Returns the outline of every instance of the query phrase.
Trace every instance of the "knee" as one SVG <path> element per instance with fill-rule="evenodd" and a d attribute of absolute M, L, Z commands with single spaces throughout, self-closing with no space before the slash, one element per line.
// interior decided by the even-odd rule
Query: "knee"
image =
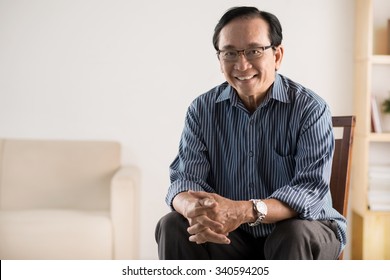
<path fill-rule="evenodd" d="M 313 244 L 312 239 L 315 238 L 312 233 L 313 233 L 310 229 L 310 221 L 295 219 L 290 219 L 277 223 L 274 229 L 267 239 L 264 247 L 266 259 L 313 259 L 313 250 L 317 251 L 315 244 Z"/>
<path fill-rule="evenodd" d="M 176 231 L 181 228 L 185 228 L 185 231 L 188 226 L 186 226 L 186 220 L 182 215 L 175 211 L 172 211 L 164 216 L 158 221 L 155 232 L 155 237 L 157 241 L 161 235 L 169 234 L 170 231 Z"/>
<path fill-rule="evenodd" d="M 285 251 L 289 251 L 306 248 L 306 249 L 310 247 L 310 238 L 308 235 L 307 226 L 305 221 L 297 219 L 289 219 L 277 223 L 274 229 L 267 239 L 265 245 L 265 251 L 266 255 L 273 255 L 278 252 Z"/>
<path fill-rule="evenodd" d="M 336 259 L 339 251 L 340 244 L 333 230 L 321 221 L 314 221 L 295 219 L 290 219 L 277 223 L 273 231 L 267 239 L 265 246 L 266 257 L 272 259 Z"/>
<path fill-rule="evenodd" d="M 183 223 L 184 218 L 182 215 L 175 211 L 172 211 L 164 216 L 160 219 L 157 225 L 157 227 L 166 228 L 176 227 Z"/>
<path fill-rule="evenodd" d="M 274 230 L 276 234 L 277 232 L 280 239 L 281 235 L 284 238 L 294 241 L 298 241 L 308 237 L 308 233 L 312 232 L 308 226 L 310 222 L 306 220 L 294 219 L 289 219 L 281 222 L 277 223 L 275 230 Z"/>

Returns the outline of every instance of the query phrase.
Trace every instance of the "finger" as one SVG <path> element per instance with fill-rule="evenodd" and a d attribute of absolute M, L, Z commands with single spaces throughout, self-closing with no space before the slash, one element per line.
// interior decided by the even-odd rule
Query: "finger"
<path fill-rule="evenodd" d="M 187 217 L 192 218 L 203 215 L 207 215 L 212 214 L 210 215 L 215 215 L 216 211 L 215 207 L 216 208 L 218 204 L 215 202 L 199 200 L 194 207 L 190 208 L 187 213 Z"/>
<path fill-rule="evenodd" d="M 218 204 L 217 203 L 213 198 L 203 198 L 205 199 L 201 199 L 197 202 L 199 202 L 200 206 L 204 206 L 210 208 L 214 207 Z"/>
<path fill-rule="evenodd" d="M 198 224 L 206 228 L 210 228 L 215 231 L 220 231 L 223 229 L 224 225 L 221 223 L 217 221 L 215 221 L 211 219 L 207 216 L 206 215 L 202 215 L 191 219 L 190 222 L 190 226 L 192 226 Z"/>
<path fill-rule="evenodd" d="M 187 232 L 192 235 L 195 235 L 207 229 L 208 228 L 204 226 L 198 223 L 194 225 L 187 228 Z"/>
<path fill-rule="evenodd" d="M 222 233 L 224 227 L 221 223 L 211 220 L 207 218 L 202 218 L 202 220 L 200 222 L 199 219 L 189 219 L 189 228 L 192 228 L 192 230 L 191 234 L 196 234 L 196 233 L 201 231 L 202 228 L 210 228 L 210 229 L 219 233 Z"/>
<path fill-rule="evenodd" d="M 197 192 L 189 190 L 188 193 L 192 196 L 197 199 L 201 206 L 212 207 L 214 207 L 218 205 L 218 201 L 219 197 L 217 194 L 200 191 L 197 191 Z"/>
<path fill-rule="evenodd" d="M 215 229 L 206 227 L 200 224 L 196 224 L 187 228 L 187 232 L 192 235 L 194 235 L 198 234 L 207 229 L 209 229 L 219 234 L 224 234 L 222 235 L 228 236 L 229 234 L 228 232 L 224 232 L 222 228 L 219 228 Z"/>
<path fill-rule="evenodd" d="M 220 234 L 224 234 L 227 235 L 227 233 L 223 233 L 222 231 L 222 227 L 219 223 L 216 228 L 206 226 L 199 223 L 195 223 L 197 224 L 191 225 L 191 226 L 187 228 L 187 232 L 193 235 L 197 234 L 207 229 L 209 229 L 216 232 Z"/>
<path fill-rule="evenodd" d="M 206 242 L 210 242 L 220 244 L 230 244 L 230 240 L 226 235 L 222 234 L 218 234 L 214 232 L 209 229 L 207 229 L 195 235 L 191 235 L 189 238 L 189 241 L 194 242 L 198 243 L 196 244 L 201 244 Z"/>

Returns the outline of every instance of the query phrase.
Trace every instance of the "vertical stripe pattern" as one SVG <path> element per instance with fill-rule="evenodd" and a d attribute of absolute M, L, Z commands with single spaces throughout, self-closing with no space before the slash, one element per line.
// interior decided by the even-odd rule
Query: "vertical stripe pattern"
<path fill-rule="evenodd" d="M 189 190 L 214 192 L 233 200 L 248 200 L 254 198 L 274 198 L 286 203 L 299 213 L 299 218 L 310 220 L 336 220 L 339 231 L 338 237 L 344 247 L 346 243 L 346 219 L 333 208 L 329 188 L 332 157 L 334 148 L 334 140 L 330 110 L 324 100 L 310 90 L 277 73 L 273 86 L 262 103 L 252 115 L 245 107 L 232 87 L 226 82 L 216 87 L 194 100 L 188 109 L 183 132 L 180 141 L 178 154 L 170 166 L 170 176 L 171 182 L 166 199 L 167 204 L 172 206 L 172 200 L 178 193 Z M 269 235 L 273 228 L 273 224 L 262 224 L 253 228 L 243 223 L 242 228 L 256 237 Z"/>

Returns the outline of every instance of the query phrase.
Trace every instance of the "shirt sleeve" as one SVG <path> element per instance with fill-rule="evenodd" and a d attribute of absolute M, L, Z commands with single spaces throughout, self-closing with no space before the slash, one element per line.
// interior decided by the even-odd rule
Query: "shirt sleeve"
<path fill-rule="evenodd" d="M 210 168 L 210 164 L 208 158 L 208 151 L 203 139 L 201 126 L 195 107 L 194 103 L 188 108 L 186 116 L 184 128 L 181 136 L 178 154 L 170 166 L 170 179 L 171 183 L 166 198 L 166 202 L 171 208 L 174 197 L 179 193 L 190 190 L 198 191 L 215 192 L 206 182 Z"/>
<path fill-rule="evenodd" d="M 283 201 L 299 213 L 299 217 L 303 219 L 316 219 L 321 218 L 323 209 L 331 205 L 329 188 L 332 162 L 334 147 L 334 139 L 331 115 L 329 108 L 325 105 L 306 112 L 306 117 L 302 118 L 299 136 L 296 152 L 294 157 L 295 163 L 295 171 L 292 180 L 286 185 L 275 191 L 270 197 Z"/>

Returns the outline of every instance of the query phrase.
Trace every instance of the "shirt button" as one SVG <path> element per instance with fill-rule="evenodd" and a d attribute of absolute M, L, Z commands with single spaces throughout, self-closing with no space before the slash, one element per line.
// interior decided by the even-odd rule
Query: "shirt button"
<path fill-rule="evenodd" d="M 253 157 L 254 154 L 253 151 L 249 151 L 249 157 Z"/>
<path fill-rule="evenodd" d="M 249 182 L 249 186 L 252 190 L 254 187 L 254 183 L 252 181 L 250 184 Z"/>

